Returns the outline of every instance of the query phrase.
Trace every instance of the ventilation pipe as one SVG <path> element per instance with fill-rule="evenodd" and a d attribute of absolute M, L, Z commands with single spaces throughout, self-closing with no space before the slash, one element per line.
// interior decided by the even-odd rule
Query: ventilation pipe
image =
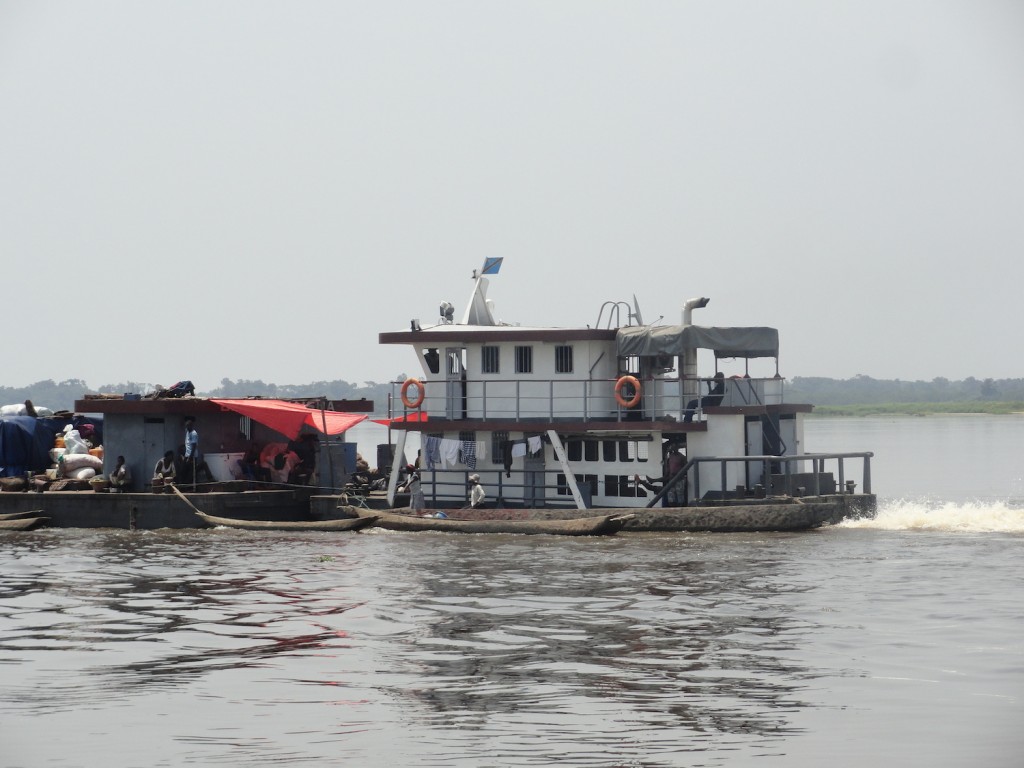
<path fill-rule="evenodd" d="M 682 325 L 687 326 L 692 325 L 691 319 L 693 309 L 706 307 L 711 298 L 703 297 L 698 298 L 693 298 L 686 301 L 683 306 L 682 315 Z"/>
<path fill-rule="evenodd" d="M 683 377 L 684 402 L 699 397 L 700 385 L 696 379 L 698 375 L 697 364 L 697 349 L 689 348 L 684 350 L 680 364 L 680 370 Z M 687 300 L 683 305 L 682 314 L 682 326 L 686 327 L 692 325 L 692 310 L 706 307 L 711 298 L 701 297 Z"/>

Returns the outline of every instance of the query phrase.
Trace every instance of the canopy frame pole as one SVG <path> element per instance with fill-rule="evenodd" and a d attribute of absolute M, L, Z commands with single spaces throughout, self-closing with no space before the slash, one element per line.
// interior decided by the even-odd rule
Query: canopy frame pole
<path fill-rule="evenodd" d="M 393 457 L 391 473 L 388 481 L 387 502 L 389 507 L 394 508 L 398 481 L 401 469 L 400 464 L 404 459 L 407 434 L 407 430 L 399 430 L 398 443 Z"/>
<path fill-rule="evenodd" d="M 326 416 L 326 396 L 320 397 L 320 407 L 325 443 L 325 447 L 327 455 L 330 479 L 330 489 L 332 493 L 336 490 L 336 486 L 332 455 L 330 445 L 330 436 L 327 429 Z"/>

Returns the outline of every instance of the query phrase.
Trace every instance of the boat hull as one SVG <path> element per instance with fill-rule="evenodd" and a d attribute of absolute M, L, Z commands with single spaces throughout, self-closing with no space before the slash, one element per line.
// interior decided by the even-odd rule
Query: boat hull
<path fill-rule="evenodd" d="M 415 532 L 431 531 L 438 532 L 483 534 L 506 533 L 533 535 L 594 536 L 615 534 L 619 531 L 626 520 L 622 515 L 609 514 L 579 518 L 563 519 L 488 519 L 423 517 L 416 515 L 351 508 L 360 518 L 374 519 L 374 526 L 394 531 Z"/>
<path fill-rule="evenodd" d="M 194 511 L 194 505 L 207 514 L 237 520 L 322 521 L 357 516 L 354 507 L 345 506 L 341 497 L 286 491 L 186 493 L 189 504 L 173 494 L 132 493 L 128 494 L 106 494 L 89 491 L 48 491 L 44 493 L 0 493 L 0 514 L 16 517 L 47 517 L 47 527 L 145 529 L 171 528 L 186 529 L 207 527 Z M 586 510 L 515 508 L 472 510 L 445 510 L 447 514 L 473 519 L 535 520 L 574 519 L 587 516 L 634 515 L 622 526 L 626 532 L 747 531 L 785 531 L 802 530 L 839 522 L 843 519 L 874 516 L 875 496 L 868 494 L 840 494 L 799 499 L 763 499 L 754 504 L 735 504 L 731 506 L 699 506 L 679 508 L 595 508 Z M 371 515 L 379 511 L 402 512 L 370 499 Z"/>
<path fill-rule="evenodd" d="M 714 506 L 631 508 L 577 510 L 571 509 L 497 508 L 492 509 L 444 510 L 446 514 L 473 521 L 537 522 L 581 519 L 580 515 L 589 516 L 625 517 L 620 529 L 627 532 L 759 532 L 808 530 L 839 522 L 849 517 L 869 517 L 874 515 L 874 497 L 835 496 L 803 499 L 784 497 L 763 500 L 755 504 L 733 504 Z M 409 523 L 408 519 L 432 521 L 436 518 L 416 518 L 407 510 L 368 510 L 351 507 L 340 507 L 344 514 L 399 514 L 403 529 L 427 529 L 430 523 Z"/>
<path fill-rule="evenodd" d="M 177 529 L 201 529 L 206 526 L 195 514 L 193 506 L 172 493 L 99 493 L 88 491 L 48 491 L 41 493 L 0 493 L 0 514 L 31 513 L 49 518 L 47 525 L 54 528 Z M 206 513 L 236 519 L 310 520 L 312 490 L 186 493 L 187 498 Z"/>
<path fill-rule="evenodd" d="M 0 531 L 20 531 L 29 530 L 38 526 L 47 521 L 48 518 L 42 517 L 25 517 L 21 518 L 0 520 Z"/>

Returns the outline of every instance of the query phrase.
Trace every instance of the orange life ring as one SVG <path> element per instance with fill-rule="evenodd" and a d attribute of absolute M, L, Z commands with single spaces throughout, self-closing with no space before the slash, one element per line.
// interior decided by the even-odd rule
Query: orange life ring
<path fill-rule="evenodd" d="M 422 382 L 414 378 L 406 379 L 401 388 L 401 399 L 406 408 L 413 409 L 417 409 L 423 402 L 425 395 L 425 388 Z M 418 395 L 414 400 L 410 400 L 408 396 L 408 389 L 414 385 L 418 388 Z"/>
<path fill-rule="evenodd" d="M 639 380 L 635 377 L 631 375 L 624 375 L 618 379 L 615 385 L 614 392 L 615 398 L 619 405 L 624 408 L 633 408 L 641 401 L 641 386 Z M 633 388 L 634 393 L 631 399 L 625 400 L 621 393 L 623 388 L 627 384 L 631 384 Z"/>

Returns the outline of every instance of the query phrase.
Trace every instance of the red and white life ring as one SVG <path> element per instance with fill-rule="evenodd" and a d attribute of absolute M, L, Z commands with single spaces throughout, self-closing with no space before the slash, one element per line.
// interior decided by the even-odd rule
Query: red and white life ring
<path fill-rule="evenodd" d="M 405 407 L 411 409 L 417 409 L 423 402 L 425 395 L 425 388 L 422 382 L 414 378 L 406 379 L 401 388 L 401 400 Z M 415 386 L 418 390 L 416 398 L 411 401 L 408 395 L 408 391 L 411 386 Z"/>
<path fill-rule="evenodd" d="M 617 380 L 614 390 L 615 399 L 620 406 L 624 408 L 633 408 L 641 401 L 641 386 L 639 380 L 635 377 L 631 375 L 624 375 Z M 628 401 L 623 397 L 622 391 L 626 384 L 632 385 L 633 389 L 633 395 Z"/>

